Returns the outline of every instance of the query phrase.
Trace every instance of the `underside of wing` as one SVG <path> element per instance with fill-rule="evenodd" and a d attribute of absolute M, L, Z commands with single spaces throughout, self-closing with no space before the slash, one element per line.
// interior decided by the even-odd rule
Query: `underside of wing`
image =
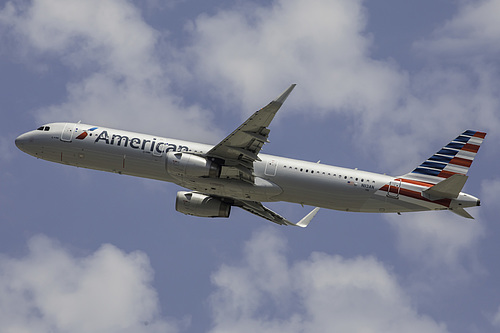
<path fill-rule="evenodd" d="M 228 178 L 239 179 L 254 183 L 253 166 L 253 161 L 260 161 L 258 155 L 263 146 L 268 140 L 269 131 L 268 127 L 279 109 L 296 85 L 292 84 L 284 93 L 263 108 L 257 111 L 251 116 L 240 126 L 212 149 L 206 153 L 206 157 L 218 159 L 222 165 L 221 178 Z"/>

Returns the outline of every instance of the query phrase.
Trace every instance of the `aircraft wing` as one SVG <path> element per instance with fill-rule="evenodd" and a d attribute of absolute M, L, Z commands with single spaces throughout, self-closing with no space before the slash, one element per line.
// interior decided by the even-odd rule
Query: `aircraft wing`
<path fill-rule="evenodd" d="M 307 226 L 319 210 L 319 206 L 315 208 L 310 212 L 302 219 L 298 222 L 294 223 L 290 221 L 266 207 L 261 204 L 263 203 L 252 201 L 248 201 L 236 200 L 235 205 L 247 211 L 270 221 L 280 225 L 285 225 L 298 226 L 303 228 L 307 227 Z"/>
<path fill-rule="evenodd" d="M 268 127 L 276 114 L 296 85 L 292 84 L 289 88 L 278 97 L 263 108 L 257 111 L 251 116 L 240 126 L 219 143 L 206 153 L 206 156 L 222 160 L 222 168 L 221 177 L 239 179 L 254 183 L 253 166 L 253 161 L 260 161 L 258 155 L 264 143 L 268 142 L 268 136 L 270 131 Z"/>

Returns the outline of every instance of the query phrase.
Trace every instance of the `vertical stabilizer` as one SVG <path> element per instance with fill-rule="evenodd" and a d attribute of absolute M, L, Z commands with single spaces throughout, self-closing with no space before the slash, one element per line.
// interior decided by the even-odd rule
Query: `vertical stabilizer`
<path fill-rule="evenodd" d="M 487 133 L 470 130 L 466 130 L 460 135 L 428 159 L 421 164 L 411 172 L 401 177 L 404 178 L 424 182 L 432 184 L 436 184 L 455 175 L 466 175 Z"/>

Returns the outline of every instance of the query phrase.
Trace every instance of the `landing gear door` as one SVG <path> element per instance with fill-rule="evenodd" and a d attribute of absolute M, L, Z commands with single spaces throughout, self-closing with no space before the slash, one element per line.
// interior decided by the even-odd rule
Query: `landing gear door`
<path fill-rule="evenodd" d="M 389 183 L 387 197 L 393 198 L 395 199 L 399 199 L 400 192 L 401 186 L 401 180 L 394 180 L 390 182 Z"/>
<path fill-rule="evenodd" d="M 66 142 L 70 142 L 72 141 L 72 137 L 74 132 L 75 124 L 70 123 L 66 123 L 64 128 L 61 134 L 60 140 Z"/>

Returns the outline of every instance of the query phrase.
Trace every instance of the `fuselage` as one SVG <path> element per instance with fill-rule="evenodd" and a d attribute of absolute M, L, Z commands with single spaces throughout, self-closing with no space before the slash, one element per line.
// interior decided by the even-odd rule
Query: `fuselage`
<path fill-rule="evenodd" d="M 461 192 L 457 199 L 431 201 L 421 195 L 422 190 L 429 188 L 430 184 L 409 181 L 391 176 L 264 154 L 259 154 L 260 161 L 254 161 L 254 172 L 255 180 L 253 184 L 222 177 L 186 177 L 173 176 L 168 167 L 168 152 L 182 152 L 201 156 L 214 146 L 204 144 L 78 123 L 52 123 L 21 135 L 16 140 L 16 145 L 23 151 L 35 157 L 54 162 L 80 167 L 171 182 L 191 190 L 214 196 L 264 202 L 283 201 L 344 211 L 365 212 L 401 212 L 448 209 L 457 206 L 464 208 L 478 205 L 479 199 Z"/>

